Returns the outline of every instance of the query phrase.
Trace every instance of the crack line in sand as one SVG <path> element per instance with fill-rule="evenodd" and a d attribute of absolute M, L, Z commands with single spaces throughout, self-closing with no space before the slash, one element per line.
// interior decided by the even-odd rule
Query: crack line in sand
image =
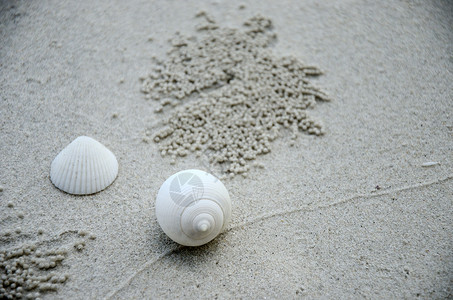
<path fill-rule="evenodd" d="M 261 216 L 248 221 L 246 221 L 226 229 L 222 234 L 231 231 L 247 226 L 257 222 L 279 216 L 288 215 L 299 212 L 310 212 L 318 210 L 324 209 L 351 202 L 360 198 L 368 199 L 400 192 L 425 187 L 436 184 L 445 182 L 449 180 L 453 179 L 453 174 L 444 178 L 429 182 L 424 182 L 419 184 L 408 186 L 403 187 L 391 190 L 384 192 L 373 194 L 360 194 L 347 198 L 338 201 L 333 203 L 311 207 L 302 207 L 291 210 L 285 211 L 275 212 L 268 214 L 264 214 Z"/>
<path fill-rule="evenodd" d="M 149 261 L 143 265 L 143 267 L 138 270 L 133 274 L 117 289 L 111 292 L 105 299 L 111 299 L 132 282 L 132 280 L 148 268 L 159 261 L 163 258 L 169 255 L 175 251 L 184 247 L 180 245 L 178 245 L 174 248 L 172 248 L 167 250 L 163 253 L 153 260 Z"/>
<path fill-rule="evenodd" d="M 298 208 L 293 210 L 276 212 L 258 217 L 254 219 L 247 221 L 226 229 L 220 236 L 225 234 L 225 233 L 251 225 L 259 221 L 265 220 L 280 216 L 293 214 L 299 212 L 309 212 L 332 207 L 339 205 L 348 203 L 357 199 L 362 198 L 368 199 L 414 189 L 431 186 L 432 185 L 445 182 L 453 179 L 453 174 L 444 178 L 429 182 L 424 182 L 419 184 L 407 186 L 375 194 L 360 194 L 331 203 L 310 208 L 306 207 Z M 149 261 L 132 275 L 117 289 L 111 292 L 105 299 L 111 299 L 132 282 L 132 280 L 148 268 L 165 257 L 170 255 L 174 252 L 185 247 L 178 244 L 177 246 L 166 251 L 153 260 Z"/>

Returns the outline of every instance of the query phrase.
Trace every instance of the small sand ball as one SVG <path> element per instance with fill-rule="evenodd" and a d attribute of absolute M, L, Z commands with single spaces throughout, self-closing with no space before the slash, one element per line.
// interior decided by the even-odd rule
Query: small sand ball
<path fill-rule="evenodd" d="M 84 249 L 86 244 L 85 245 L 85 241 L 84 240 L 80 240 L 74 243 L 74 248 L 76 248 L 76 250 L 80 251 Z"/>
<path fill-rule="evenodd" d="M 78 232 L 79 236 L 85 237 L 84 236 L 88 235 L 88 232 L 84 230 L 79 230 Z"/>

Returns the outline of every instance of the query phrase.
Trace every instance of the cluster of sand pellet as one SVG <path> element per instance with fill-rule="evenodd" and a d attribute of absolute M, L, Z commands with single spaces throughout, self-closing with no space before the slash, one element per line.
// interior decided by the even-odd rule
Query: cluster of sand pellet
<path fill-rule="evenodd" d="M 0 299 L 39 299 L 47 293 L 57 291 L 58 287 L 69 279 L 69 275 L 61 272 L 60 267 L 68 255 L 73 251 L 83 251 L 87 240 L 95 240 L 95 236 L 86 231 L 68 231 L 50 239 L 43 238 L 44 230 L 39 228 L 36 233 L 23 233 L 19 226 L 14 231 L 8 230 L 0 233 Z M 4 225 L 13 221 L 14 217 L 10 216 L 0 220 Z M 14 204 L 10 202 L 6 205 L 14 213 Z M 67 239 L 76 241 L 67 243 Z M 55 247 L 55 244 L 60 244 L 60 247 Z M 25 238 L 29 242 L 23 242 Z M 18 213 L 18 218 L 22 219 Z"/>
<path fill-rule="evenodd" d="M 67 254 L 67 250 L 63 248 L 43 252 L 38 249 L 36 244 L 31 244 L 9 251 L 0 250 L 0 261 L 1 279 L 0 296 L 4 299 L 24 298 L 31 299 L 39 298 L 44 293 L 50 291 L 56 291 L 59 284 L 63 283 L 67 280 L 68 276 L 46 271 L 56 268 L 65 258 Z"/>
<path fill-rule="evenodd" d="M 270 152 L 270 142 L 278 137 L 282 127 L 291 131 L 293 140 L 297 137 L 299 131 L 305 131 L 311 134 L 320 135 L 324 132 L 321 124 L 307 115 L 307 108 L 313 108 L 317 100 L 329 100 L 328 96 L 310 83 L 307 77 L 320 75 L 321 71 L 315 67 L 305 65 L 295 58 L 289 57 L 278 58 L 267 49 L 276 36 L 271 30 L 272 26 L 271 20 L 258 16 L 245 22 L 243 31 L 234 29 L 220 28 L 213 19 L 203 13 L 205 23 L 198 26 L 201 38 L 185 38 L 178 34 L 171 40 L 172 47 L 165 62 L 158 61 L 156 66 L 148 76 L 143 79 L 142 91 L 146 94 L 146 98 L 161 101 L 156 111 L 160 112 L 167 106 L 176 107 L 163 128 L 154 135 L 154 141 L 160 144 L 161 155 L 170 155 L 175 160 L 177 156 L 185 156 L 190 152 L 207 155 L 211 164 L 223 166 L 223 172 L 232 176 L 236 174 L 245 174 L 253 164 L 249 163 L 259 155 Z"/>

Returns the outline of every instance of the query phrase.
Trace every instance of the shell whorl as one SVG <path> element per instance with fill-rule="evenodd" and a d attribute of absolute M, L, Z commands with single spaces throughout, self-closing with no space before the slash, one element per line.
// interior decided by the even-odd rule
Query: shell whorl
<path fill-rule="evenodd" d="M 225 186 L 216 178 L 210 174 L 199 170 L 186 170 L 177 173 L 169 177 L 162 185 L 158 193 L 156 201 L 156 213 L 157 219 L 162 229 L 172 240 L 183 245 L 190 246 L 198 246 L 206 243 L 212 240 L 224 229 L 228 222 L 231 214 L 231 201 Z"/>
<path fill-rule="evenodd" d="M 223 212 L 218 204 L 209 200 L 199 200 L 196 204 L 185 209 L 181 216 L 181 222 L 180 224 L 182 232 L 187 236 L 195 240 L 204 239 L 209 236 L 213 238 L 219 234 L 222 229 L 224 221 Z"/>

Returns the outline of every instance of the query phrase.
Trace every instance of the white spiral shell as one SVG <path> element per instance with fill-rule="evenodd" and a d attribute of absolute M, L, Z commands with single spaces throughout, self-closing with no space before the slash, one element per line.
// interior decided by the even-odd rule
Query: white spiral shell
<path fill-rule="evenodd" d="M 63 149 L 54 159 L 51 165 L 50 178 L 53 184 L 58 188 L 70 194 L 83 195 L 96 193 L 108 187 L 115 179 L 118 173 L 118 163 L 114 154 L 102 144 L 92 138 L 85 136 L 80 136 Z"/>
<path fill-rule="evenodd" d="M 199 246 L 209 242 L 213 239 L 225 228 L 229 221 L 231 214 L 231 201 L 227 190 L 221 181 L 209 173 L 199 170 L 191 169 L 179 172 L 169 177 L 162 185 L 158 193 L 156 201 L 156 214 L 158 222 L 163 230 L 173 241 L 186 246 Z"/>

